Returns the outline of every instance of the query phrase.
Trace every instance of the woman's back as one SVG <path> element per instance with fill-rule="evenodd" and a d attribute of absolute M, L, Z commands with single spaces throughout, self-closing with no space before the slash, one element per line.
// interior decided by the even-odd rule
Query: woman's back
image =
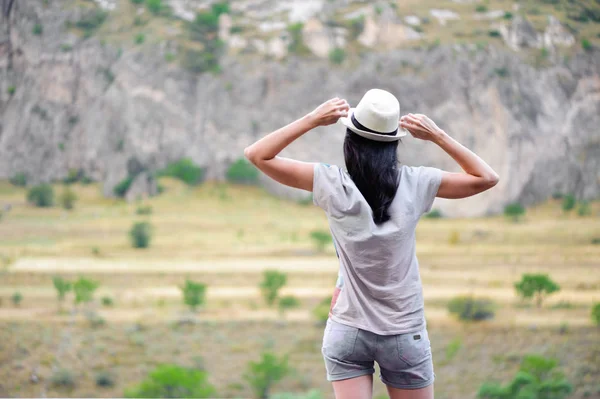
<path fill-rule="evenodd" d="M 390 220 L 379 225 L 374 222 L 371 208 L 348 174 L 337 166 L 319 164 L 315 166 L 313 187 L 314 203 L 325 210 L 340 260 L 341 271 L 345 285 L 332 312 L 332 317 L 335 321 L 383 335 L 403 334 L 421 330 L 425 325 L 422 290 L 415 250 L 415 227 L 421 215 L 430 209 L 442 179 L 442 171 L 436 168 L 400 166 L 398 176 L 398 190 L 389 208 Z"/>

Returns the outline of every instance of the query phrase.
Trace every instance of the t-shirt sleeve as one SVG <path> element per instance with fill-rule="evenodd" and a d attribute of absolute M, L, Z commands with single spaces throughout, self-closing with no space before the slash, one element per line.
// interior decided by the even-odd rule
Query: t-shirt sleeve
<path fill-rule="evenodd" d="M 417 193 L 421 210 L 420 208 L 421 215 L 430 211 L 437 194 L 442 179 L 443 171 L 439 169 L 431 167 L 425 167 L 423 166 L 418 168 L 419 170 L 419 176 Z"/>
<path fill-rule="evenodd" d="M 317 163 L 314 168 L 313 191 L 313 203 L 327 212 L 331 212 L 332 203 L 338 189 L 338 185 L 340 184 L 340 169 L 336 166 L 323 163 Z"/>

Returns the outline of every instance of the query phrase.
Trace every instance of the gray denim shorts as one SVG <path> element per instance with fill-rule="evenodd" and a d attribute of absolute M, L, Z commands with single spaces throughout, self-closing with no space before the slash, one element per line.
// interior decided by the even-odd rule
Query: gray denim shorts
<path fill-rule="evenodd" d="M 418 389 L 426 387 L 433 383 L 434 376 L 431 347 L 426 328 L 415 333 L 385 336 L 338 323 L 329 319 L 324 333 L 322 351 L 324 357 L 328 381 L 336 381 L 358 377 L 363 375 L 374 374 L 374 361 L 378 363 L 381 371 L 380 378 L 385 385 L 400 389 Z"/>

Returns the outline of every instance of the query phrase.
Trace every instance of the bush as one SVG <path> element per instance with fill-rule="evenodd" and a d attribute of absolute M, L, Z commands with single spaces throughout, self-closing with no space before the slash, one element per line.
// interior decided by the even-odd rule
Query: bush
<path fill-rule="evenodd" d="M 73 289 L 75 296 L 75 304 L 92 302 L 94 293 L 99 286 L 99 283 L 95 281 L 81 277 L 73 284 Z"/>
<path fill-rule="evenodd" d="M 275 354 L 268 352 L 264 352 L 259 362 L 249 362 L 247 373 L 243 377 L 250 385 L 255 394 L 256 398 L 263 399 L 267 399 L 273 385 L 285 377 L 291 370 L 288 364 L 288 355 L 278 358 Z"/>
<path fill-rule="evenodd" d="M 134 4 L 140 4 L 144 3 L 144 0 L 129 0 Z"/>
<path fill-rule="evenodd" d="M 344 49 L 342 48 L 336 47 L 329 52 L 329 59 L 332 63 L 337 64 L 337 65 L 342 64 L 346 57 L 346 54 Z"/>
<path fill-rule="evenodd" d="M 219 64 L 219 60 L 218 55 L 211 52 L 203 51 L 188 50 L 183 53 L 183 57 L 182 62 L 184 67 L 190 71 L 196 73 L 202 73 L 207 72 L 218 73 L 222 70 Z"/>
<path fill-rule="evenodd" d="M 62 368 L 57 370 L 51 375 L 50 380 L 53 386 L 58 387 L 69 388 L 73 388 L 75 385 L 75 378 L 72 372 L 64 368 Z"/>
<path fill-rule="evenodd" d="M 507 10 L 504 14 L 503 18 L 507 20 L 511 20 L 513 17 L 513 16 L 512 12 L 508 11 Z"/>
<path fill-rule="evenodd" d="M 19 306 L 23 299 L 23 295 L 19 292 L 15 292 L 12 296 L 11 299 L 13 303 L 14 306 Z"/>
<path fill-rule="evenodd" d="M 288 52 L 300 55 L 304 55 L 310 53 L 310 51 L 304 42 L 303 37 L 303 31 L 304 25 L 301 21 L 293 24 L 289 25 L 287 29 L 289 34 L 290 40 L 288 47 Z"/>
<path fill-rule="evenodd" d="M 365 25 L 365 15 L 361 15 L 355 18 L 354 18 L 349 21 L 349 26 L 350 36 L 352 40 L 355 40 L 363 33 Z"/>
<path fill-rule="evenodd" d="M 259 174 L 256 167 L 243 158 L 240 158 L 230 166 L 226 173 L 226 177 L 228 181 L 235 183 L 244 184 L 256 184 L 258 181 Z"/>
<path fill-rule="evenodd" d="M 129 233 L 132 245 L 135 248 L 146 248 L 150 245 L 152 229 L 150 223 L 146 222 L 136 222 L 132 227 Z"/>
<path fill-rule="evenodd" d="M 201 184 L 204 178 L 205 169 L 198 166 L 189 158 L 184 158 L 172 163 L 162 170 L 158 172 L 158 177 L 172 177 L 180 180 L 191 186 Z"/>
<path fill-rule="evenodd" d="M 27 177 L 24 173 L 20 172 L 19 172 L 9 179 L 9 181 L 12 185 L 20 187 L 25 187 L 27 184 Z"/>
<path fill-rule="evenodd" d="M 300 302 L 299 301 L 296 297 L 292 296 L 285 296 L 280 299 L 278 303 L 279 312 L 283 315 L 284 315 L 285 311 L 290 310 L 288 309 L 296 308 L 300 306 Z"/>
<path fill-rule="evenodd" d="M 16 87 L 14 86 L 9 86 L 7 89 L 7 93 L 11 96 L 15 94 L 16 90 Z"/>
<path fill-rule="evenodd" d="M 54 278 L 53 276 L 53 284 L 57 292 L 58 301 L 62 303 L 64 300 L 66 295 L 72 288 L 72 284 L 68 281 L 59 276 L 55 276 Z"/>
<path fill-rule="evenodd" d="M 133 177 L 127 177 L 116 185 L 113 189 L 113 193 L 118 197 L 120 198 L 124 198 L 131 185 L 133 182 Z"/>
<path fill-rule="evenodd" d="M 77 200 L 77 196 L 73 190 L 66 186 L 60 196 L 59 201 L 62 207 L 67 210 L 72 210 L 74 207 L 75 201 Z"/>
<path fill-rule="evenodd" d="M 145 40 L 145 36 L 143 33 L 139 33 L 134 36 L 134 43 L 137 44 L 143 44 Z"/>
<path fill-rule="evenodd" d="M 84 36 L 89 37 L 104 23 L 108 15 L 108 12 L 101 10 L 94 10 L 94 11 L 84 16 L 79 20 L 75 24 L 76 27 L 84 31 Z"/>
<path fill-rule="evenodd" d="M 580 216 L 588 216 L 591 214 L 591 210 L 589 202 L 585 201 L 584 201 L 580 203 L 578 208 L 577 210 L 577 214 Z"/>
<path fill-rule="evenodd" d="M 96 374 L 95 380 L 96 382 L 96 386 L 101 387 L 113 387 L 115 383 L 115 379 L 113 374 L 108 371 L 102 370 Z"/>
<path fill-rule="evenodd" d="M 425 215 L 426 218 L 433 219 L 438 219 L 443 217 L 443 216 L 440 210 L 435 209 Z"/>
<path fill-rule="evenodd" d="M 107 296 L 105 296 L 101 298 L 101 302 L 103 306 L 107 307 L 111 307 L 114 306 L 114 302 L 112 298 Z"/>
<path fill-rule="evenodd" d="M 560 287 L 555 282 L 551 280 L 547 274 L 524 274 L 520 282 L 514 284 L 517 292 L 522 298 L 527 299 L 535 297 L 537 306 L 539 309 L 541 306 L 544 298 L 549 295 L 560 290 Z"/>
<path fill-rule="evenodd" d="M 600 245 L 600 237 L 594 237 L 596 238 L 592 238 L 591 243 L 593 245 Z"/>
<path fill-rule="evenodd" d="M 449 312 L 458 316 L 460 320 L 469 321 L 479 321 L 493 318 L 495 314 L 495 305 L 490 299 L 474 298 L 470 296 L 460 296 L 452 299 L 448 304 L 448 310 Z"/>
<path fill-rule="evenodd" d="M 266 270 L 263 275 L 263 280 L 259 286 L 262 294 L 268 306 L 272 306 L 275 302 L 278 297 L 278 293 L 281 288 L 286 284 L 287 278 L 286 274 L 273 270 Z"/>
<path fill-rule="evenodd" d="M 562 207 L 562 208 L 564 212 L 568 212 L 575 208 L 575 204 L 576 206 L 576 201 L 574 196 L 570 194 L 563 196 Z"/>
<path fill-rule="evenodd" d="M 600 302 L 593 304 L 591 315 L 593 321 L 595 325 L 600 326 Z"/>
<path fill-rule="evenodd" d="M 211 398 L 216 396 L 216 389 L 208 382 L 208 375 L 205 371 L 183 367 L 175 365 L 160 365 L 153 371 L 149 375 L 145 380 L 135 387 L 126 390 L 124 396 L 127 398 Z"/>
<path fill-rule="evenodd" d="M 488 36 L 497 38 L 501 37 L 501 33 L 497 30 L 489 30 L 488 32 Z"/>
<path fill-rule="evenodd" d="M 513 203 L 505 206 L 504 211 L 504 215 L 509 218 L 514 222 L 518 222 L 522 217 L 525 213 L 525 209 L 521 204 L 517 203 Z"/>
<path fill-rule="evenodd" d="M 310 236 L 313 241 L 319 252 L 323 252 L 328 244 L 333 241 L 332 240 L 331 235 L 328 231 L 318 230 L 315 230 L 311 231 Z"/>
<path fill-rule="evenodd" d="M 146 206 L 138 206 L 136 210 L 136 214 L 139 215 L 148 215 L 152 214 L 153 210 L 152 206 L 148 205 Z"/>
<path fill-rule="evenodd" d="M 330 308 L 331 308 L 332 297 L 329 297 L 322 300 L 313 310 L 313 315 L 317 320 L 320 325 L 325 325 L 329 317 Z"/>
<path fill-rule="evenodd" d="M 36 23 L 33 28 L 32 31 L 33 34 L 39 36 L 43 33 L 43 27 L 41 24 L 37 23 Z"/>
<path fill-rule="evenodd" d="M 54 192 L 53 187 L 49 184 L 40 184 L 29 189 L 27 196 L 27 201 L 32 204 L 38 207 L 52 207 L 54 204 Z"/>
<path fill-rule="evenodd" d="M 573 389 L 572 385 L 567 381 L 561 373 L 555 370 L 557 363 L 555 359 L 549 359 L 536 355 L 528 355 L 523 358 L 519 371 L 511 382 L 504 386 L 497 383 L 484 383 L 479 390 L 477 396 L 481 399 L 511 399 L 515 398 L 526 399 L 548 398 L 557 399 L 562 399 L 567 398 Z"/>
<path fill-rule="evenodd" d="M 484 13 L 488 11 L 488 7 L 485 5 L 478 5 L 477 7 L 476 5 L 475 11 L 479 13 Z"/>
<path fill-rule="evenodd" d="M 214 15 L 219 16 L 222 14 L 226 14 L 230 13 L 230 6 L 228 1 L 223 1 L 221 2 L 217 2 L 211 5 L 211 10 Z"/>
<path fill-rule="evenodd" d="M 146 0 L 146 6 L 151 13 L 155 14 L 155 15 L 160 13 L 164 8 L 165 7 L 162 1 L 163 0 Z"/>
<path fill-rule="evenodd" d="M 583 49 L 583 50 L 588 51 L 592 51 L 593 47 L 592 43 L 587 39 L 585 38 L 584 37 L 581 41 L 581 45 Z"/>
<path fill-rule="evenodd" d="M 205 301 L 206 289 L 206 285 L 202 283 L 197 283 L 187 279 L 184 286 L 179 288 L 182 290 L 184 303 L 189 306 L 192 311 L 196 311 L 196 308 L 203 305 Z"/>

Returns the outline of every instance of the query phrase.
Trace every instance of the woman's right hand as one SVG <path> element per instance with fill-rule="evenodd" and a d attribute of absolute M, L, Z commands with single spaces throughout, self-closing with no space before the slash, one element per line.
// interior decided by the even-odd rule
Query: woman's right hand
<path fill-rule="evenodd" d="M 342 117 L 348 117 L 349 105 L 345 99 L 341 99 L 336 97 L 322 104 L 309 114 L 310 117 L 314 126 L 327 126 L 335 123 Z"/>
<path fill-rule="evenodd" d="M 433 141 L 444 133 L 430 118 L 422 114 L 409 114 L 401 117 L 400 119 L 399 126 L 407 130 L 415 138 L 428 141 Z"/>

